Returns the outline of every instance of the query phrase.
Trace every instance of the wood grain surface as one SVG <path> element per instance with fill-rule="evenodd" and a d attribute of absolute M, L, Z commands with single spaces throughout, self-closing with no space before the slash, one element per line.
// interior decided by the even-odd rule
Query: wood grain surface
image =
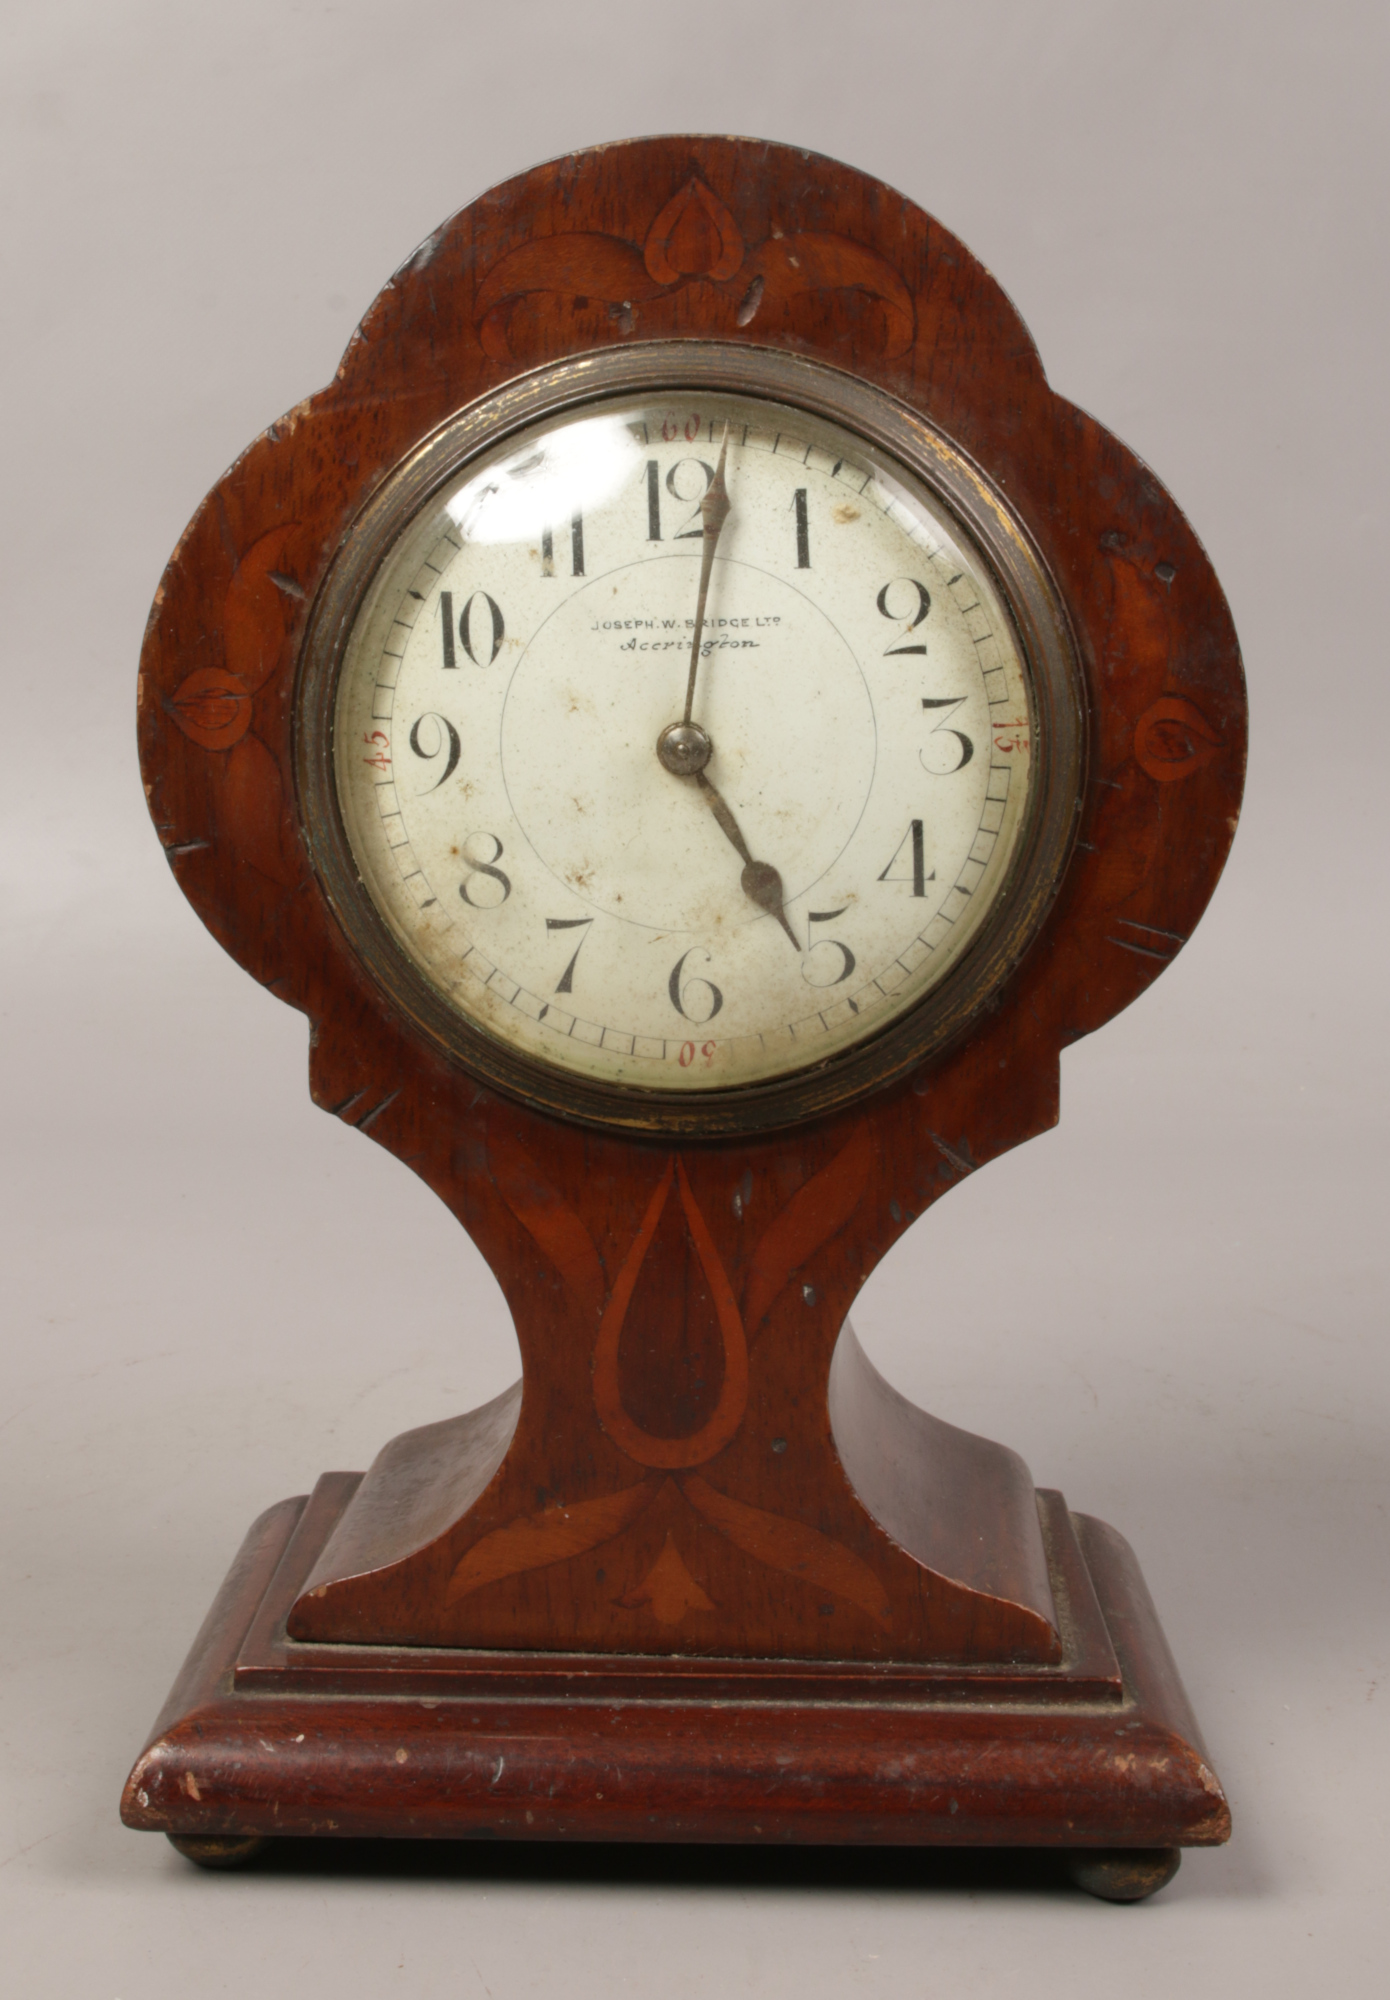
<path fill-rule="evenodd" d="M 369 1661 L 360 1647 L 317 1648 L 307 1664 L 265 1638 L 279 1571 L 293 1567 L 344 1496 L 328 1483 L 315 1502 L 284 1501 L 255 1524 L 122 1797 L 126 1824 L 193 1840 L 241 1835 L 1046 1846 L 1137 1849 L 1219 1844 L 1229 1836 L 1229 1817 L 1129 1547 L 1103 1524 L 1050 1507 L 1095 1600 L 1087 1623 L 1115 1633 L 1115 1685 L 1083 1685 L 1070 1671 L 986 1676 L 974 1694 L 950 1673 L 898 1678 L 840 1672 L 814 1685 L 692 1673 L 690 1661 L 649 1662 L 646 1686 L 616 1686 L 599 1663 L 514 1655 L 505 1663 L 395 1655 Z"/>
<path fill-rule="evenodd" d="M 313 1099 L 407 1163 L 449 1206 L 495 1271 L 515 1321 L 524 1372 L 520 1395 L 393 1442 L 360 1486 L 287 1616 L 298 1642 L 818 1661 L 1056 1664 L 1064 1650 L 1029 1477 L 1013 1454 L 913 1412 L 872 1370 L 843 1327 L 856 1293 L 899 1235 L 967 1174 L 1056 1121 L 1060 1050 L 1128 1005 L 1177 953 L 1203 911 L 1228 850 L 1242 786 L 1246 716 L 1236 640 L 1218 583 L 1186 520 L 1146 467 L 1090 418 L 1051 392 L 1027 332 L 994 280 L 937 221 L 871 178 L 791 148 L 724 139 L 659 138 L 575 154 L 498 187 L 444 224 L 402 267 L 369 310 L 332 383 L 257 438 L 196 513 L 161 583 L 141 659 L 140 748 L 152 815 L 181 888 L 237 962 L 310 1019 Z M 348 945 L 310 864 L 296 799 L 293 733 L 298 652 L 314 596 L 354 516 L 406 453 L 465 404 L 537 365 L 656 338 L 741 341 L 811 356 L 859 375 L 931 418 L 1000 487 L 1039 549 L 1072 623 L 1089 699 L 1089 760 L 1075 844 L 1057 900 L 1027 955 L 969 1037 L 904 1081 L 789 1134 L 672 1145 L 582 1128 L 486 1086 L 411 1028 Z"/>

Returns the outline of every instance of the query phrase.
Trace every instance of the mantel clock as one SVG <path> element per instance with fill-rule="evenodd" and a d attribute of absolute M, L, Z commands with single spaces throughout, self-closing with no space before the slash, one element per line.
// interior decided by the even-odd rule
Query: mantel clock
<path fill-rule="evenodd" d="M 125 1791 L 124 1816 L 210 1864 L 241 1858 L 272 1833 L 1056 1845 L 1099 1893 L 1135 1898 L 1168 1879 L 1181 1846 L 1225 1840 L 1229 1819 L 1131 1554 L 1114 1532 L 1035 1487 L 1019 1457 L 914 1408 L 871 1367 L 846 1317 L 858 1288 L 896 1239 L 963 1176 L 1055 1122 L 1060 1050 L 1130 1002 L 1181 948 L 1213 889 L 1234 828 L 1245 751 L 1242 677 L 1228 610 L 1201 546 L 1153 474 L 1048 386 L 1028 334 L 995 282 L 941 225 L 877 181 L 820 157 L 757 142 L 675 136 L 595 149 L 521 175 L 450 219 L 395 274 L 355 334 L 333 383 L 258 438 L 199 509 L 160 586 L 141 661 L 139 737 L 151 811 L 178 881 L 238 962 L 310 1018 L 313 1098 L 409 1164 L 450 1207 L 494 1269 L 516 1323 L 523 1379 L 497 1401 L 389 1441 L 365 1475 L 332 1473 L 256 1522 Z"/>

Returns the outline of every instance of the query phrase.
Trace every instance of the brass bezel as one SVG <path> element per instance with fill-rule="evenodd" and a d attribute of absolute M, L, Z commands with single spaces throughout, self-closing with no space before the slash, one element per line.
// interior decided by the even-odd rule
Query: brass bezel
<path fill-rule="evenodd" d="M 407 1024 L 474 1077 L 542 1112 L 601 1129 L 692 1139 L 775 1131 L 825 1116 L 900 1079 L 955 1042 L 998 993 L 1036 935 L 1066 868 L 1084 789 L 1085 685 L 1063 602 L 1027 530 L 982 471 L 925 418 L 869 382 L 830 365 L 779 350 L 707 341 L 671 340 L 608 349 L 535 370 L 466 406 L 420 443 L 376 490 L 346 530 L 312 609 L 298 663 L 294 705 L 294 747 L 300 821 L 314 871 L 349 946 Z M 915 477 L 930 489 L 983 557 L 1011 617 L 1028 673 L 1039 751 L 1025 825 L 1010 870 L 989 917 L 948 973 L 912 1008 L 853 1047 L 772 1081 L 698 1093 L 605 1084 L 525 1055 L 466 1020 L 406 957 L 370 898 L 349 845 L 333 776 L 333 736 L 338 676 L 357 612 L 381 562 L 417 511 L 474 457 L 547 416 L 621 396 L 691 389 L 767 397 L 834 421 L 862 438 L 869 462 Z"/>

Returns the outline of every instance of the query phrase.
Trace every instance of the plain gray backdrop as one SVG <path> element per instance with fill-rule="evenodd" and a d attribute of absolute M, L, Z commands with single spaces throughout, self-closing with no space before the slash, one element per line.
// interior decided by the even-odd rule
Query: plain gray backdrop
<path fill-rule="evenodd" d="M 700 1996 L 1292 1995 L 1384 1992 L 1390 1656 L 1384 1221 L 1386 890 L 1385 426 L 1387 18 L 1383 4 L 1178 1 L 497 0 L 55 1 L 8 16 L 0 51 L 5 416 L 0 450 L 4 929 L 3 1733 L 0 1916 L 15 1994 L 158 2000 L 204 1996 Z M 515 1341 L 493 1279 L 440 1206 L 405 1169 L 308 1103 L 305 1025 L 225 959 L 180 898 L 146 817 L 133 753 L 135 656 L 158 574 L 203 492 L 260 429 L 331 376 L 352 328 L 393 268 L 447 214 L 539 158 L 651 130 L 732 131 L 805 144 L 885 178 L 939 216 L 995 271 L 1033 329 L 1052 382 L 1142 453 L 1185 507 L 1229 592 L 1249 671 L 1254 742 L 1247 807 L 1228 872 L 1195 939 L 1149 996 L 1064 1061 L 1061 1128 L 987 1169 L 925 1218 L 873 1279 L 855 1318 L 879 1365 L 917 1401 L 1021 1450 L 1038 1480 L 1115 1523 L 1136 1546 L 1236 1813 L 1230 1848 L 1190 1855 L 1175 1885 L 1137 1911 L 985 1875 L 767 1877 L 741 1869 L 550 1870 L 522 1856 L 204 1876 L 115 1818 L 121 1781 L 247 1524 L 329 1467 L 362 1467 L 390 1434 L 493 1396 L 515 1373 Z"/>

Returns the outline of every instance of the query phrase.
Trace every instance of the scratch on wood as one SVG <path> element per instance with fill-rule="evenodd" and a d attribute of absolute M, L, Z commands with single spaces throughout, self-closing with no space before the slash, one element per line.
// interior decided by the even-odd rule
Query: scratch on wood
<path fill-rule="evenodd" d="M 757 312 L 761 303 L 765 286 L 765 278 L 760 274 L 755 276 L 739 306 L 736 316 L 736 321 L 739 326 L 745 326 L 751 323 Z"/>
<path fill-rule="evenodd" d="M 1188 942 L 1185 934 L 1177 933 L 1152 924 L 1142 923 L 1132 920 L 1121 919 L 1117 921 L 1120 927 L 1167 939 L 1180 946 Z"/>
<path fill-rule="evenodd" d="M 1113 936 L 1107 936 L 1106 941 L 1133 954 L 1145 956 L 1166 964 L 1175 956 L 1175 952 L 1155 949 Z"/>
<path fill-rule="evenodd" d="M 196 839 L 190 841 L 168 845 L 165 849 L 166 856 L 171 864 L 176 860 L 192 853 L 210 848 L 211 844 L 208 839 Z"/>
<path fill-rule="evenodd" d="M 399 1085 L 356 1123 L 356 1129 L 366 1133 L 376 1121 L 400 1095 Z"/>
<path fill-rule="evenodd" d="M 305 599 L 306 595 L 305 589 L 296 579 L 282 572 L 271 570 L 267 572 L 270 581 L 283 593 L 301 600 Z"/>
<path fill-rule="evenodd" d="M 241 560 L 241 551 L 227 511 L 224 495 L 220 486 L 214 492 L 212 498 L 221 541 L 233 573 Z"/>
<path fill-rule="evenodd" d="M 425 270 L 434 259 L 444 243 L 447 231 L 447 224 L 442 224 L 427 236 L 401 268 L 397 275 Z"/>
<path fill-rule="evenodd" d="M 946 1143 L 938 1134 L 929 1131 L 928 1135 L 943 1156 L 961 1175 L 967 1175 L 976 1170 L 977 1163 L 970 1157 L 970 1151 L 966 1140 L 959 1141 L 959 1148 L 954 1148 Z"/>

